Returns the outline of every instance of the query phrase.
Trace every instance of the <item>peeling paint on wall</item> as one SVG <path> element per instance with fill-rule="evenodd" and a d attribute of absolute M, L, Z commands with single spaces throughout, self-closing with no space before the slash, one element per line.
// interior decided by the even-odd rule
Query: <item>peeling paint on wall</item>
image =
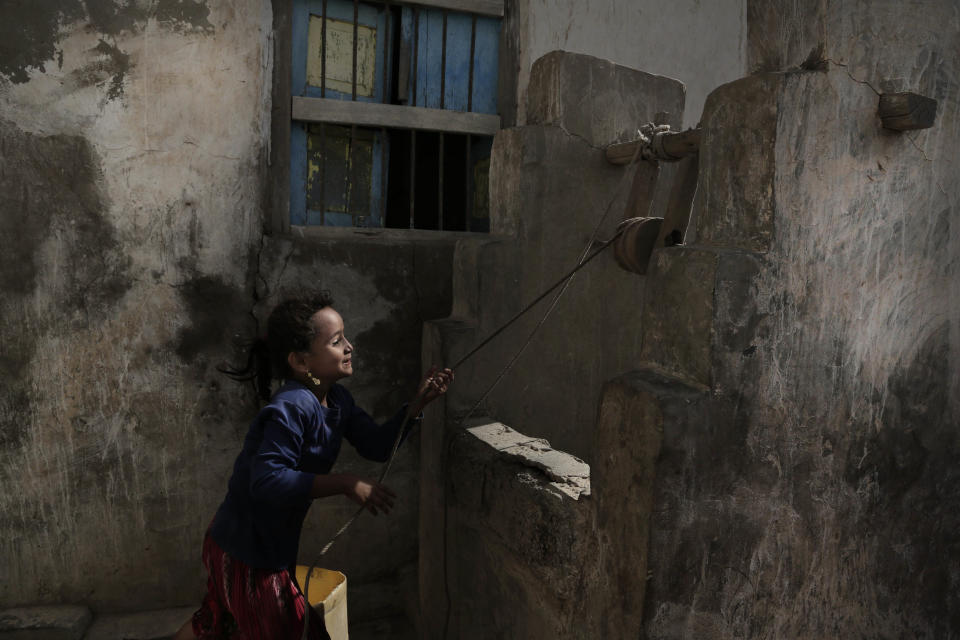
<path fill-rule="evenodd" d="M 214 33 L 214 27 L 209 21 L 210 10 L 207 5 L 207 0 L 158 0 L 154 15 L 160 24 L 177 31 L 195 31 L 207 33 Z"/>
<path fill-rule="evenodd" d="M 86 28 L 105 35 L 94 49 L 102 58 L 77 71 L 81 87 L 110 80 L 107 99 L 112 100 L 122 98 L 124 77 L 130 66 L 130 57 L 112 41 L 120 34 L 141 32 L 152 19 L 163 28 L 182 33 L 214 34 L 215 28 L 209 20 L 210 11 L 206 0 L 160 0 L 152 4 L 139 0 L 128 0 L 118 3 L 111 0 L 40 0 L 36 2 L 11 1 L 0 4 L 0 75 L 13 83 L 26 83 L 30 77 L 30 70 L 44 72 L 53 60 L 61 70 L 64 63 L 64 49 L 58 46 L 71 23 L 87 20 Z"/>
<path fill-rule="evenodd" d="M 42 0 L 31 1 L 23 0 L 12 0 L 0 4 L 0 73 L 13 83 L 26 83 L 29 78 L 27 71 L 32 68 L 45 72 L 45 65 L 59 53 L 56 47 L 59 37 L 61 24 L 84 17 L 84 11 L 80 1 Z"/>

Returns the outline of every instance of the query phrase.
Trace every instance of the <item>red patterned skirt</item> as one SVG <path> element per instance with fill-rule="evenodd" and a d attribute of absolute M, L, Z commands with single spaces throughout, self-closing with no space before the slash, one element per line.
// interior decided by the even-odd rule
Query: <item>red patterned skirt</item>
<path fill-rule="evenodd" d="M 305 604 L 304 598 L 289 571 L 252 568 L 223 551 L 207 532 L 203 543 L 202 560 L 209 573 L 207 593 L 200 608 L 192 617 L 194 635 L 203 640 L 299 640 L 302 634 Z M 322 618 L 310 607 L 309 640 L 329 640 Z"/>

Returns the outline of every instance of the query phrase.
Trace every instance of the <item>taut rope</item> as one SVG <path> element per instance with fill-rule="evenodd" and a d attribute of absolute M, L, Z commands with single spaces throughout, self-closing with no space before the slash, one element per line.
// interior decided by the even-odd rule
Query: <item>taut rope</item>
<path fill-rule="evenodd" d="M 457 361 L 451 368 L 457 369 L 551 293 L 562 286 L 545 313 L 520 348 L 480 398 L 460 421 L 461 426 L 484 401 L 516 362 L 555 308 L 576 273 L 614 243 L 626 230 L 628 226 L 621 226 L 610 240 L 603 241 L 598 249 L 590 251 L 597 241 L 598 234 L 614 203 L 621 194 L 631 172 L 625 171 L 614 193 L 575 266 Z M 308 598 L 310 580 L 313 571 L 333 544 L 352 524 L 367 507 L 360 507 L 324 546 L 317 557 L 308 569 L 304 586 L 304 625 L 301 640 L 308 640 L 308 635 L 311 605 Z M 391 453 L 380 475 L 378 483 L 383 483 L 390 469 L 409 420 L 409 412 L 402 422 L 394 442 Z M 649 124 L 637 133 L 644 139 L 644 133 L 651 134 L 661 130 L 654 125 Z M 641 146 L 638 145 L 628 165 L 633 165 L 641 154 Z M 450 608 L 449 600 L 443 636 L 447 636 Z M 419 392 L 412 402 L 417 403 L 424 393 Z M 444 526 L 444 543 L 446 546 L 446 527 Z M 644 159 L 656 161 L 643 155 Z"/>

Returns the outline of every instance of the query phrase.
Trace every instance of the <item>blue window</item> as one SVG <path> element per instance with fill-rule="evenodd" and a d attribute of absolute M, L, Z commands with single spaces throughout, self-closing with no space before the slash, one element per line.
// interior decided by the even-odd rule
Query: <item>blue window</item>
<path fill-rule="evenodd" d="M 300 225 L 360 226 L 485 231 L 490 227 L 486 193 L 491 139 L 499 126 L 497 111 L 497 76 L 500 17 L 458 12 L 443 8 L 349 0 L 293 0 L 291 172 L 291 224 Z"/>

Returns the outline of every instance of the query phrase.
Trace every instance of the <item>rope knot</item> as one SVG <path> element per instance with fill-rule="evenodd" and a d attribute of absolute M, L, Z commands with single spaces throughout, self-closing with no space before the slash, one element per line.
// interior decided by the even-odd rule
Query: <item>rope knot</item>
<path fill-rule="evenodd" d="M 638 138 L 641 143 L 639 153 L 639 157 L 647 161 L 656 163 L 660 159 L 670 157 L 665 151 L 663 147 L 663 134 L 671 131 L 670 125 L 666 124 L 657 125 L 651 122 L 641 126 L 637 131 Z"/>

